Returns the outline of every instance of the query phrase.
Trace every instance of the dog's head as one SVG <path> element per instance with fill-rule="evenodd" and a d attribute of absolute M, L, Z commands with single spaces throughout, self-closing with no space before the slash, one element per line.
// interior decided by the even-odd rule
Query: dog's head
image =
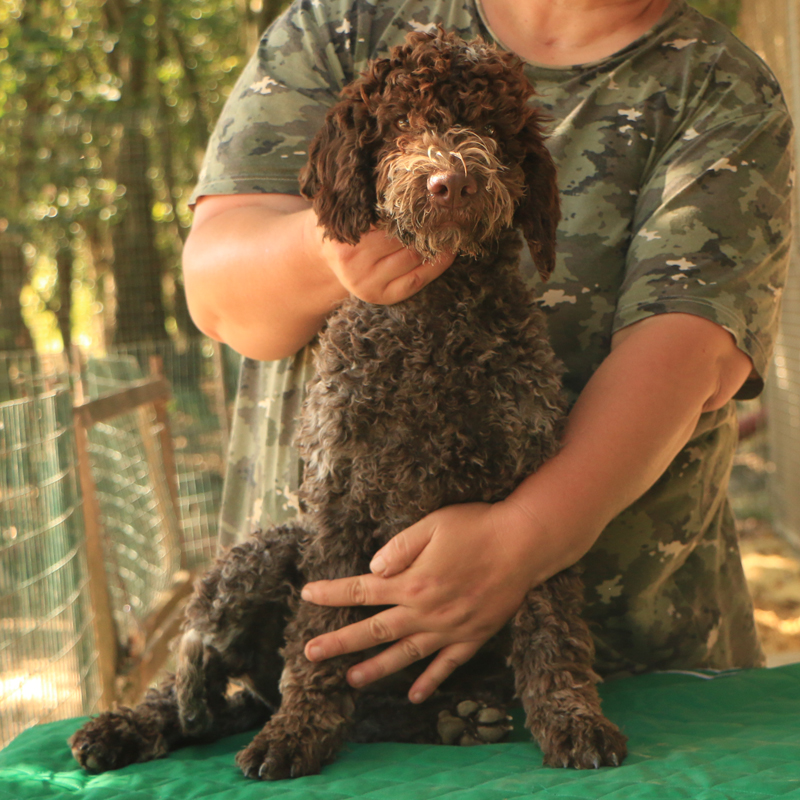
<path fill-rule="evenodd" d="M 468 43 L 440 29 L 436 34 L 413 33 L 386 58 L 374 60 L 365 72 L 342 92 L 341 100 L 329 110 L 323 126 L 311 145 L 308 164 L 301 173 L 301 192 L 312 201 L 321 224 L 330 238 L 354 245 L 373 224 L 392 233 L 427 258 L 445 250 L 475 256 L 489 250 L 501 231 L 520 226 L 542 277 L 547 278 L 554 267 L 556 227 L 560 216 L 555 167 L 543 140 L 541 114 L 528 102 L 534 92 L 524 75 L 520 60 L 479 40 Z"/>

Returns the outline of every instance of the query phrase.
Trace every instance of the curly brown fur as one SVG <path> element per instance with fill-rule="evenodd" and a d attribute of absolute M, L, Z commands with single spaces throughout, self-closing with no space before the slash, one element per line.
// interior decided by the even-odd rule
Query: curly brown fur
<path fill-rule="evenodd" d="M 158 758 L 185 744 L 210 741 L 264 724 L 281 702 L 277 684 L 283 667 L 279 654 L 291 596 L 296 593 L 301 582 L 297 567 L 304 530 L 289 524 L 255 536 L 229 550 L 197 583 L 185 611 L 184 632 L 178 646 L 177 675 L 168 675 L 158 688 L 149 690 L 143 702 L 132 709 L 122 708 L 94 717 L 69 739 L 74 758 L 88 771 L 100 772 Z M 246 688 L 230 694 L 229 678 L 240 678 Z"/>
<path fill-rule="evenodd" d="M 420 665 L 362 695 L 346 685 L 346 671 L 363 653 L 310 664 L 302 652 L 308 639 L 368 616 L 364 608 L 327 608 L 300 602 L 296 589 L 303 581 L 339 578 L 366 572 L 373 554 L 400 531 L 442 506 L 473 501 L 498 502 L 556 452 L 565 414 L 558 366 L 547 339 L 545 322 L 518 271 L 520 228 L 545 279 L 553 269 L 559 213 L 555 171 L 520 63 L 512 55 L 440 32 L 413 35 L 344 90 L 314 141 L 300 182 L 328 237 L 353 244 L 374 224 L 431 257 L 446 247 L 460 252 L 451 268 L 412 298 L 391 306 L 373 305 L 351 297 L 330 318 L 319 338 L 315 372 L 301 416 L 298 444 L 305 463 L 300 523 L 259 534 L 222 557 L 200 585 L 190 605 L 179 653 L 177 685 L 162 716 L 192 735 L 213 735 L 227 708 L 226 677 L 242 677 L 267 706 L 281 705 L 237 761 L 247 776 L 274 779 L 311 774 L 333 759 L 347 736 L 369 740 L 452 741 L 501 718 L 513 680 L 547 764 L 582 768 L 621 763 L 626 739 L 601 713 L 592 667 L 593 641 L 580 617 L 581 585 L 571 569 L 530 592 L 509 628 L 496 637 L 423 708 L 412 706 L 404 697 Z M 466 698 L 485 698 L 484 705 L 458 703 Z M 484 740 L 503 734 L 493 729 Z"/>
<path fill-rule="evenodd" d="M 379 191 L 385 191 L 386 173 L 397 154 L 426 137 L 445 137 L 448 131 L 461 130 L 484 142 L 487 149 L 497 148 L 504 182 L 523 189 L 528 202 L 520 202 L 519 190 L 512 190 L 513 226 L 521 229 L 544 278 L 553 270 L 559 204 L 555 168 L 544 143 L 542 116 L 529 102 L 535 92 L 523 74 L 523 63 L 512 54 L 500 51 L 479 40 L 467 44 L 440 30 L 435 36 L 419 33 L 410 33 L 405 44 L 392 50 L 388 58 L 375 60 L 359 78 L 342 91 L 342 100 L 328 112 L 322 128 L 311 146 L 308 163 L 300 177 L 303 194 L 312 199 L 321 225 L 333 239 L 354 244 L 374 224 L 393 232 L 396 212 L 383 207 Z M 481 226 L 486 199 L 485 195 L 475 206 L 469 220 Z M 444 219 L 434 210 L 427 219 L 426 230 L 433 235 Z M 468 216 L 455 221 L 470 235 Z M 423 199 L 427 196 L 424 179 L 417 188 Z"/>
<path fill-rule="evenodd" d="M 200 743 L 249 730 L 264 723 L 271 711 L 258 696 L 245 689 L 229 696 L 223 706 L 218 707 L 214 728 L 205 734 L 189 735 L 180 726 L 174 676 L 169 676 L 157 689 L 150 689 L 142 702 L 133 709 L 124 707 L 111 712 L 105 712 L 90 720 L 68 740 L 73 755 L 80 765 L 89 772 L 102 772 L 156 759 L 181 746 Z"/>
<path fill-rule="evenodd" d="M 256 534 L 245 542 L 230 549 L 199 581 L 185 611 L 184 633 L 179 643 L 176 682 L 181 725 L 187 732 L 205 733 L 213 729 L 217 709 L 225 707 L 228 676 L 240 678 L 270 707 L 277 708 L 280 703 L 278 685 L 282 664 L 277 654 L 282 644 L 290 599 L 296 595 L 302 582 L 298 568 L 300 547 L 308 536 L 303 528 L 292 524 Z"/>

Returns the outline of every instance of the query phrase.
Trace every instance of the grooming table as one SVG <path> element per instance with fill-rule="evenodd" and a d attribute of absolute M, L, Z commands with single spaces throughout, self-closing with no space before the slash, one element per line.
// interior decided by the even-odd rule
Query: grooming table
<path fill-rule="evenodd" d="M 237 735 L 213 744 L 180 749 L 167 758 L 91 777 L 76 767 L 65 741 L 83 720 L 75 719 L 39 726 L 24 732 L 0 753 L 0 799 L 11 800 L 34 798 L 70 798 L 76 800 L 260 800 L 275 798 L 306 800 L 426 800 L 437 797 L 452 800 L 514 800 L 518 798 L 545 798 L 607 800 L 771 800 L 775 798 L 800 798 L 800 664 L 780 668 L 711 674 L 691 673 L 660 673 L 610 682 L 600 687 L 605 711 L 629 737 L 629 755 L 623 767 L 584 771 L 542 768 L 540 752 L 521 727 L 521 713 L 515 712 L 515 731 L 507 743 L 468 748 L 396 744 L 348 745 L 338 760 L 319 775 L 267 784 L 245 779 L 234 764 L 234 754 L 250 740 L 252 734 Z"/>

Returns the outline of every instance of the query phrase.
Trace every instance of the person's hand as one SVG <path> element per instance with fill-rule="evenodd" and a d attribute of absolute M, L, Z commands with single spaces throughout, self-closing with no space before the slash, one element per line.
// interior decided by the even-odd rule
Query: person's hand
<path fill-rule="evenodd" d="M 444 253 L 427 262 L 416 252 L 403 246 L 396 238 L 387 236 L 383 231 L 373 229 L 363 235 L 357 245 L 350 245 L 324 237 L 324 230 L 316 225 L 316 215 L 309 209 L 306 233 L 306 246 L 310 251 L 312 257 L 322 260 L 346 290 L 360 299 L 373 304 L 390 305 L 404 300 L 413 295 L 436 278 L 454 262 L 454 254 Z"/>
<path fill-rule="evenodd" d="M 357 688 L 401 669 L 418 660 L 440 651 L 408 692 L 411 702 L 423 702 L 456 668 L 465 662 L 514 615 L 530 588 L 549 576 L 547 566 L 540 576 L 531 564 L 531 553 L 539 538 L 535 536 L 536 522 L 511 503 L 473 503 L 441 508 L 396 536 L 376 554 L 370 566 L 373 574 L 307 584 L 302 593 L 304 600 L 325 606 L 388 605 L 393 606 L 367 619 L 308 641 L 304 653 L 313 662 L 391 642 L 396 643 L 348 671 L 348 682 Z"/>

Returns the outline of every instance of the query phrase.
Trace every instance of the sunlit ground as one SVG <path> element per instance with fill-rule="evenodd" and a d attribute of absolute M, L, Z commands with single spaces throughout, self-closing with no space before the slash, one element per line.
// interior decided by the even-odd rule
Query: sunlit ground
<path fill-rule="evenodd" d="M 5 746 L 25 726 L 82 715 L 80 676 L 77 669 L 67 665 L 53 664 L 49 659 L 31 659 L 20 662 L 13 671 L 4 671 L 0 676 L 0 704 L 3 709 L 0 722 L 0 747 Z"/>
<path fill-rule="evenodd" d="M 770 666 L 800 661 L 800 558 L 795 550 L 785 541 L 776 535 L 768 523 L 752 519 L 740 524 L 740 543 L 743 565 L 755 606 L 755 616 L 759 634 Z"/>

